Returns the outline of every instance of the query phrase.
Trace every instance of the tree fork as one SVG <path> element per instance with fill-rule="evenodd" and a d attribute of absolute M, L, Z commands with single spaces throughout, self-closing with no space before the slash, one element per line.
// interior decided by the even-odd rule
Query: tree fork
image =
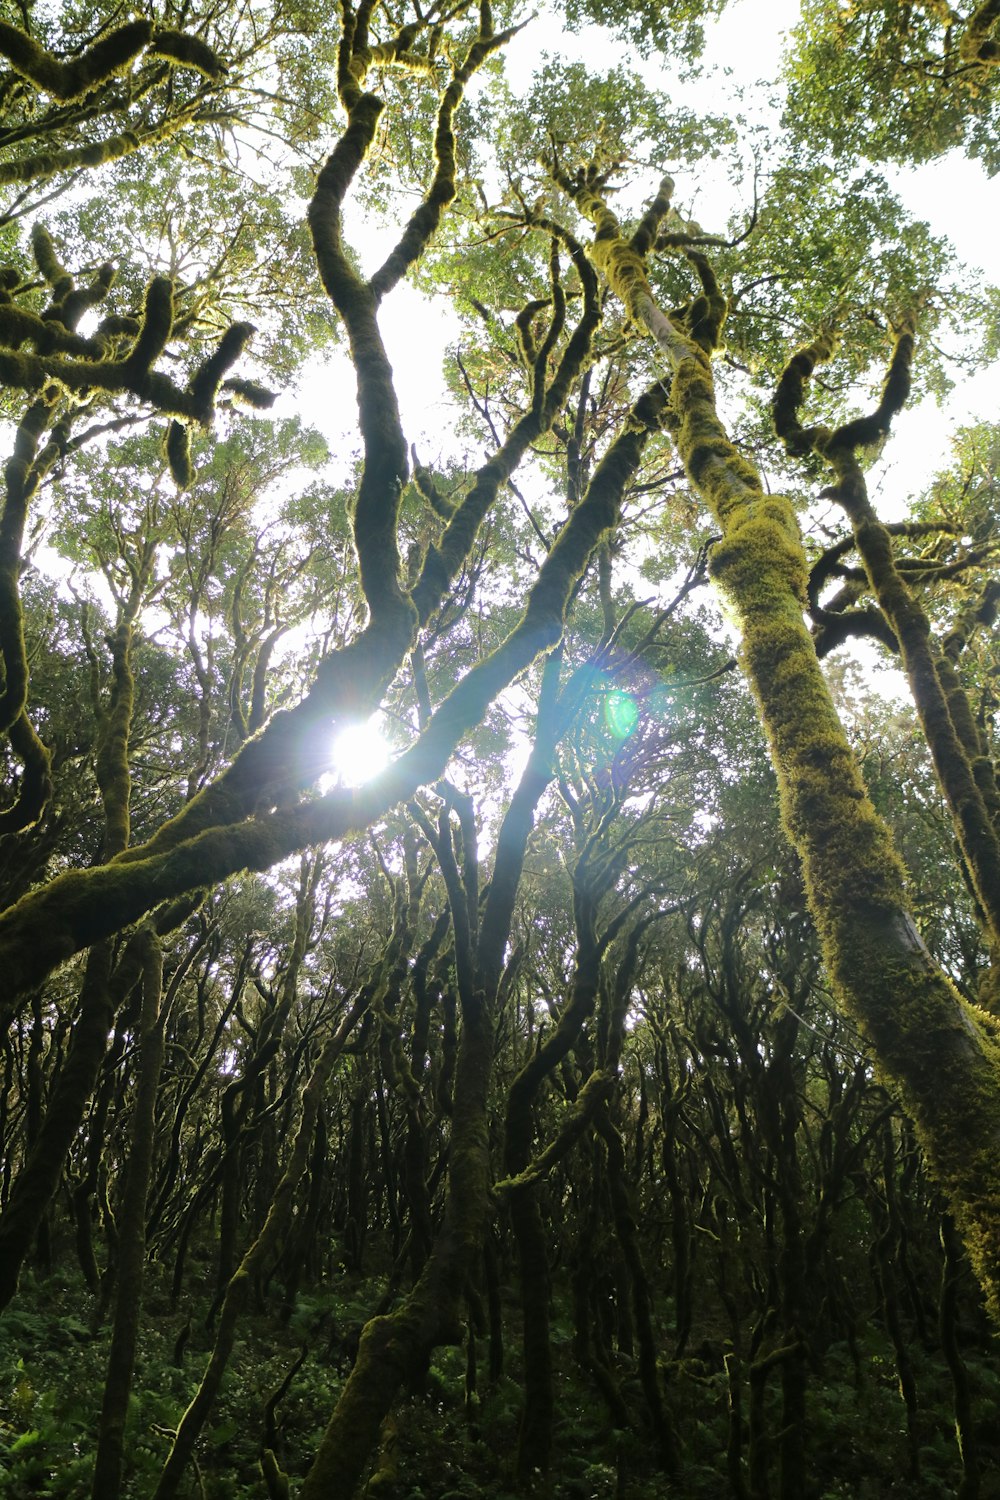
<path fill-rule="evenodd" d="M 909 913 L 903 870 L 887 827 L 872 806 L 803 619 L 809 571 L 793 506 L 785 496 L 766 494 L 755 466 L 733 446 L 717 413 L 709 355 L 656 308 L 641 256 L 624 240 L 612 215 L 589 188 L 574 191 L 579 208 L 600 227 L 591 252 L 626 309 L 651 333 L 670 363 L 677 444 L 688 474 L 711 510 L 723 536 L 711 553 L 711 573 L 735 609 L 742 635 L 741 660 L 756 699 L 777 774 L 784 826 L 803 863 L 808 898 L 836 995 L 870 1041 L 882 1072 L 913 1119 L 932 1169 L 947 1195 L 995 1322 L 1000 1319 L 1000 1042 L 986 1014 L 965 1002 L 928 954 Z"/>
<path fill-rule="evenodd" d="M 890 529 L 879 519 L 869 499 L 857 449 L 881 439 L 908 397 L 914 340 L 914 323 L 908 319 L 899 330 L 880 402 L 874 411 L 832 431 L 822 426 L 802 428 L 797 415 L 806 383 L 816 363 L 831 358 L 837 342 L 829 331 L 793 356 L 780 380 L 774 404 L 775 427 L 792 455 L 815 451 L 832 467 L 837 481 L 826 493 L 843 507 L 851 524 L 855 544 L 880 608 L 893 631 L 940 786 L 948 804 L 962 852 L 994 952 L 1000 952 L 1000 842 L 991 817 L 997 802 L 995 775 L 966 696 L 950 663 L 934 649 L 930 624 L 922 604 L 909 587 L 895 560 Z"/>

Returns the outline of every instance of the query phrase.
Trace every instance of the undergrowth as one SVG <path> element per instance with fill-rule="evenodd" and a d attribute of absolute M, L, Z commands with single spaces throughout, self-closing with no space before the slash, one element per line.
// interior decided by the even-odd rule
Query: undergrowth
<path fill-rule="evenodd" d="M 486 1340 L 478 1338 L 476 1389 L 469 1389 L 467 1349 L 439 1348 L 419 1388 L 407 1395 L 386 1427 L 366 1492 L 370 1500 L 509 1500 L 525 1492 L 551 1500 L 714 1500 L 732 1492 L 726 1468 L 728 1390 L 721 1343 L 704 1340 L 695 1354 L 661 1370 L 683 1451 L 681 1471 L 671 1480 L 660 1471 L 642 1421 L 641 1389 L 634 1360 L 618 1353 L 610 1369 L 632 1418 L 629 1428 L 616 1427 L 592 1379 L 573 1359 L 569 1315 L 557 1302 L 553 1326 L 558 1400 L 553 1470 L 518 1492 L 514 1475 L 521 1402 L 515 1325 L 507 1329 L 506 1373 L 491 1385 L 486 1378 Z M 181 1493 L 196 1500 L 241 1500 L 266 1494 L 259 1462 L 262 1446 L 272 1446 L 294 1494 L 350 1367 L 358 1330 L 383 1293 L 382 1282 L 347 1278 L 303 1296 L 281 1317 L 279 1288 L 245 1320 L 214 1418 L 198 1445 L 197 1464 Z M 78 1500 L 89 1495 L 108 1337 L 107 1325 L 95 1328 L 95 1303 L 78 1277 L 54 1275 L 43 1281 L 28 1276 L 0 1328 L 0 1492 L 6 1500 Z M 807 1440 L 813 1487 L 803 1500 L 874 1500 L 895 1496 L 931 1500 L 956 1495 L 960 1476 L 948 1371 L 938 1352 L 915 1345 L 912 1356 L 919 1397 L 919 1473 L 909 1468 L 906 1417 L 889 1340 L 874 1321 L 865 1328 L 854 1353 L 835 1343 L 816 1358 L 810 1378 Z M 145 1500 L 155 1484 L 173 1432 L 198 1383 L 211 1342 L 208 1298 L 174 1309 L 153 1272 L 149 1288 L 129 1416 L 125 1495 Z M 979 1500 L 1000 1500 L 1000 1371 L 981 1349 L 966 1349 L 983 1473 Z M 772 1442 L 779 1424 L 779 1394 L 774 1381 L 766 1412 Z M 266 1408 L 301 1355 L 301 1362 L 268 1421 Z"/>

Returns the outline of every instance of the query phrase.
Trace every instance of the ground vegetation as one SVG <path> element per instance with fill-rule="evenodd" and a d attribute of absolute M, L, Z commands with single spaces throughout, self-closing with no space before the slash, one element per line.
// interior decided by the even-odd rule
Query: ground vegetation
<path fill-rule="evenodd" d="M 0 411 L 7 454 L 0 521 L 0 1010 L 0 1487 L 13 1497 L 202 1497 L 719 1496 L 745 1500 L 1000 1494 L 996 1333 L 1000 1310 L 1000 796 L 995 765 L 998 437 L 987 423 L 956 431 L 952 454 L 886 514 L 872 474 L 899 414 L 995 352 L 997 294 L 894 193 L 894 172 L 954 148 L 996 170 L 997 6 L 805 4 L 784 58 L 784 117 L 724 105 L 701 56 L 720 4 L 571 5 L 561 19 L 584 39 L 585 62 L 538 53 L 531 83 L 514 85 L 504 58 L 543 22 L 507 5 L 252 4 L 124 12 L 26 4 L 0 10 Z M 416 439 L 402 415 L 385 336 L 408 283 L 449 310 L 450 348 L 412 350 L 429 387 L 444 362 L 449 430 Z M 336 736 L 377 717 L 389 762 L 370 776 L 334 757 Z M 350 452 L 330 450 L 341 368 L 350 369 L 358 414 Z M 691 216 L 696 185 L 730 175 L 737 194 L 712 224 Z M 656 71 L 670 68 L 704 105 L 673 102 Z M 601 39 L 635 57 L 605 67 Z"/>

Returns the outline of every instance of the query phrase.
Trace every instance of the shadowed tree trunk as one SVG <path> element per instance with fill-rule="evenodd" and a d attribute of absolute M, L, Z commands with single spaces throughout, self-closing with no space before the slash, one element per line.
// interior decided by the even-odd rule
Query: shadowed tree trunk
<path fill-rule="evenodd" d="M 779 783 L 785 828 L 802 861 L 808 898 L 838 998 L 870 1041 L 885 1074 L 916 1125 L 921 1143 L 950 1203 L 995 1320 L 1000 1318 L 1000 1043 L 987 1017 L 966 1004 L 927 952 L 909 912 L 903 872 L 888 829 L 873 807 L 823 677 L 804 618 L 808 570 L 793 506 L 785 496 L 767 494 L 752 463 L 732 445 L 716 411 L 710 356 L 718 344 L 728 305 L 704 256 L 689 251 L 702 291 L 674 323 L 659 310 L 649 286 L 643 261 L 670 203 L 673 185 L 668 178 L 636 233 L 628 239 L 603 201 L 586 185 L 553 173 L 598 231 L 591 251 L 596 263 L 635 320 L 650 332 L 672 373 L 671 399 L 678 447 L 691 480 L 708 504 L 723 535 L 712 551 L 711 572 L 734 609 L 742 632 L 741 661 L 757 701 Z"/>
<path fill-rule="evenodd" d="M 165 1003 L 161 1009 L 162 975 L 162 954 L 156 934 L 147 926 L 142 931 L 142 1000 L 139 1021 L 139 1060 L 131 1140 L 121 1212 L 118 1221 L 118 1262 L 113 1328 L 103 1398 L 92 1488 L 93 1500 L 115 1500 L 120 1495 L 126 1419 L 132 1381 L 141 1310 L 146 1244 L 146 1205 L 154 1151 L 156 1098 L 164 1052 Z"/>

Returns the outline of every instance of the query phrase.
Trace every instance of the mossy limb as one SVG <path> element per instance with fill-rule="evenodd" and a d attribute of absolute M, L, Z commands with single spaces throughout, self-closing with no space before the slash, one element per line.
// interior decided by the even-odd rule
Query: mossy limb
<path fill-rule="evenodd" d="M 814 364 L 831 356 L 836 342 L 828 331 L 793 357 L 783 373 L 774 405 L 775 424 L 791 453 L 815 452 L 831 466 L 837 482 L 826 492 L 844 508 L 871 588 L 901 656 L 938 779 L 952 815 L 968 875 L 984 919 L 991 948 L 1000 948 L 1000 843 L 994 819 L 998 798 L 995 777 L 982 752 L 982 744 L 968 700 L 946 655 L 934 648 L 928 615 L 895 559 L 890 529 L 881 522 L 870 502 L 857 450 L 883 439 L 908 396 L 914 347 L 914 318 L 901 321 L 879 401 L 873 411 L 833 429 L 803 427 L 797 417 Z"/>
<path fill-rule="evenodd" d="M 173 284 L 169 277 L 157 275 L 149 283 L 146 290 L 141 330 L 124 366 L 131 378 L 140 378 L 148 373 L 152 365 L 163 351 L 172 332 L 174 317 Z"/>
<path fill-rule="evenodd" d="M 39 270 L 52 289 L 54 299 L 59 300 L 72 289 L 74 283 L 57 257 L 50 234 L 43 224 L 36 222 L 32 229 L 31 237 L 32 251 Z"/>
<path fill-rule="evenodd" d="M 967 65 L 977 63 L 992 66 L 1000 62 L 1000 46 L 992 38 L 991 34 L 1000 19 L 1000 0 L 984 0 L 965 24 L 959 43 L 959 54 L 961 61 Z"/>
<path fill-rule="evenodd" d="M 167 432 L 165 450 L 172 477 L 178 488 L 182 490 L 189 489 L 193 481 L 193 469 L 191 459 L 190 431 L 187 424 L 175 420 L 170 423 Z"/>
<path fill-rule="evenodd" d="M 147 45 L 153 33 L 152 23 L 146 20 L 136 20 L 105 34 L 84 53 L 68 62 L 62 62 L 33 38 L 6 23 L 0 22 L 0 54 L 6 56 L 12 67 L 37 88 L 64 103 L 73 102 L 85 96 L 117 73 L 123 71 Z"/>
<path fill-rule="evenodd" d="M 247 379 L 231 377 L 223 381 L 221 388 L 223 392 L 234 397 L 239 402 L 255 410 L 268 410 L 276 401 L 276 393 L 267 389 L 256 382 Z"/>
<path fill-rule="evenodd" d="M 207 43 L 198 36 L 168 29 L 158 29 L 153 33 L 149 46 L 149 53 L 164 58 L 178 66 L 191 69 L 214 81 L 223 77 L 226 71 L 224 63 Z"/>
<path fill-rule="evenodd" d="M 207 424 L 210 420 L 215 399 L 223 376 L 240 355 L 256 330 L 252 324 L 240 322 L 232 324 L 226 331 L 215 350 L 199 367 L 191 382 L 192 411 L 200 422 Z"/>
<path fill-rule="evenodd" d="M 44 151 L 0 163 L 0 185 L 23 184 L 42 182 L 56 175 L 107 164 L 169 139 L 188 122 L 184 112 L 178 114 L 145 131 L 125 130 L 101 140 L 56 151 Z"/>
<path fill-rule="evenodd" d="M 994 1320 L 1000 1322 L 1000 1049 L 984 1015 L 965 1004 L 926 952 L 908 912 L 904 874 L 887 828 L 874 810 L 824 680 L 803 616 L 809 574 L 790 501 L 765 495 L 754 467 L 732 444 L 717 414 L 707 355 L 664 319 L 664 330 L 647 308 L 643 320 L 670 361 L 677 444 L 688 472 L 723 532 L 712 554 L 712 572 L 728 597 L 742 628 L 741 658 L 759 708 L 779 782 L 783 821 L 803 864 L 808 897 L 837 997 L 872 1042 L 880 1068 L 912 1117 L 932 1167 L 949 1197 Z M 617 220 L 588 188 L 560 179 L 598 229 L 590 253 L 630 312 L 648 296 L 640 258 L 623 246 Z M 904 326 L 875 421 L 848 431 L 850 444 L 866 440 L 898 404 L 907 384 L 913 330 Z M 781 408 L 790 433 L 799 434 L 797 380 L 823 351 L 814 349 L 790 375 Z"/>

